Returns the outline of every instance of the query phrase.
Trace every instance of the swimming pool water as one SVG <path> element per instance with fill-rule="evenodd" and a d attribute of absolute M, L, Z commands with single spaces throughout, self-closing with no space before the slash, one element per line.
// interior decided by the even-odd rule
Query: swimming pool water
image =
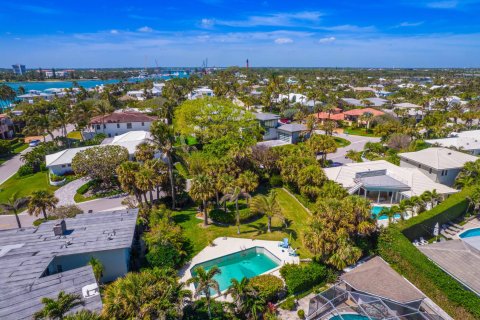
<path fill-rule="evenodd" d="M 367 317 L 363 316 L 359 314 L 342 314 L 340 318 L 340 316 L 335 316 L 330 318 L 329 320 L 361 320 L 370 319 Z"/>
<path fill-rule="evenodd" d="M 246 250 L 228 255 L 202 263 L 196 265 L 190 269 L 192 276 L 195 275 L 195 268 L 202 266 L 207 271 L 211 269 L 214 265 L 218 266 L 222 273 L 213 278 L 219 283 L 220 291 L 226 290 L 231 284 L 231 279 L 234 278 L 240 281 L 245 277 L 247 278 L 251 278 L 266 272 L 279 266 L 281 261 L 263 247 L 254 247 Z"/>
<path fill-rule="evenodd" d="M 480 236 L 480 228 L 473 228 L 475 229 L 470 229 L 463 232 L 458 236 L 461 238 L 468 238 L 473 237 Z"/>
<path fill-rule="evenodd" d="M 376 216 L 377 220 L 385 220 L 389 218 L 387 217 L 389 216 L 385 215 L 378 216 L 384 207 L 380 206 L 373 206 L 371 209 L 372 217 L 375 218 Z M 401 215 L 397 214 L 393 217 L 396 219 L 399 219 Z"/>

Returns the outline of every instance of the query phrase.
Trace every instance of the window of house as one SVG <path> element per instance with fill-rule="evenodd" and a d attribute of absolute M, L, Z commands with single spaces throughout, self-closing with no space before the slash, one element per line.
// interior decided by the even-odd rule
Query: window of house
<path fill-rule="evenodd" d="M 106 128 L 106 124 L 103 124 L 103 128 L 105 129 Z"/>
<path fill-rule="evenodd" d="M 57 265 L 57 272 L 59 273 L 63 272 L 63 268 L 62 265 Z"/>
<path fill-rule="evenodd" d="M 96 125 L 96 129 L 99 130 L 100 130 L 100 125 Z"/>
<path fill-rule="evenodd" d="M 62 168 L 65 168 L 67 166 L 63 165 L 62 164 Z"/>
<path fill-rule="evenodd" d="M 141 126 L 144 126 L 144 122 L 143 123 L 142 121 Z"/>
<path fill-rule="evenodd" d="M 71 164 L 68 164 L 68 167 L 71 167 Z"/>
<path fill-rule="evenodd" d="M 432 174 L 432 168 L 429 169 L 429 174 Z"/>
<path fill-rule="evenodd" d="M 118 122 L 117 124 L 117 128 L 120 128 L 120 124 Z"/>
<path fill-rule="evenodd" d="M 127 123 L 127 129 L 131 129 L 132 127 L 132 123 Z"/>

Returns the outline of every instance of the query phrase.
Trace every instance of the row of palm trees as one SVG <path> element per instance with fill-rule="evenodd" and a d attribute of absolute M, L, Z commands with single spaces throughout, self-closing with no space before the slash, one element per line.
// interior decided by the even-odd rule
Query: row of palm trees
<path fill-rule="evenodd" d="M 379 216 L 386 215 L 391 223 L 394 220 L 396 216 L 400 216 L 400 219 L 404 220 L 408 211 L 411 211 L 413 216 L 420 214 L 429 204 L 431 209 L 436 206 L 438 202 L 442 200 L 442 197 L 435 189 L 431 191 L 426 191 L 418 196 L 413 196 L 407 199 L 404 199 L 399 202 L 398 205 L 394 205 L 390 207 L 384 207 L 379 214 Z"/>
<path fill-rule="evenodd" d="M 232 278 L 230 287 L 225 291 L 224 296 L 231 295 L 234 304 L 235 312 L 245 316 L 249 319 L 258 319 L 258 316 L 266 309 L 266 301 L 260 297 L 257 291 L 249 285 L 249 278 L 244 278 L 239 281 L 239 280 Z M 193 283 L 196 285 L 194 296 L 197 298 L 203 296 L 207 305 L 208 315 L 210 319 L 212 318 L 211 307 L 212 293 L 216 293 L 221 294 L 218 282 L 214 278 L 221 274 L 221 270 L 216 266 L 212 266 L 208 271 L 201 267 L 195 268 L 195 275 L 186 282 L 187 286 Z"/>
<path fill-rule="evenodd" d="M 36 217 L 42 214 L 45 220 L 48 220 L 47 212 L 55 208 L 59 201 L 52 192 L 45 190 L 39 190 L 32 192 L 31 196 L 25 197 L 21 197 L 18 192 L 13 193 L 7 200 L 6 202 L 0 204 L 0 209 L 4 212 L 8 214 L 14 214 L 17 222 L 18 228 L 22 228 L 21 222 L 18 216 L 22 209 L 24 209 L 27 205 L 27 212 L 31 215 L 35 215 Z"/>

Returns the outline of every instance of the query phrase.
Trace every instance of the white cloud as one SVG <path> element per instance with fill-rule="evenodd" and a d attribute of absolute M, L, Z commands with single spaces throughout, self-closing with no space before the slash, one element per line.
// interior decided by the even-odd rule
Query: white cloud
<path fill-rule="evenodd" d="M 278 38 L 273 41 L 277 44 L 284 44 L 293 43 L 293 39 L 289 38 Z"/>
<path fill-rule="evenodd" d="M 355 25 L 351 25 L 347 24 L 346 25 L 342 25 L 326 27 L 322 27 L 318 28 L 321 29 L 331 31 L 351 32 L 373 32 L 377 29 L 373 26 L 367 26 L 363 27 Z"/>
<path fill-rule="evenodd" d="M 214 26 L 215 22 L 213 19 L 211 19 L 205 18 L 201 20 L 201 27 L 204 28 L 208 29 Z"/>
<path fill-rule="evenodd" d="M 397 27 L 414 27 L 422 25 L 424 22 L 422 21 L 418 21 L 420 22 L 403 22 L 396 26 Z"/>
<path fill-rule="evenodd" d="M 324 38 L 319 39 L 319 41 L 318 42 L 323 44 L 332 43 L 337 40 L 336 39 L 335 37 L 326 37 Z"/>
<path fill-rule="evenodd" d="M 320 21 L 322 13 L 315 11 L 302 11 L 304 12 L 288 13 L 278 13 L 260 16 L 251 16 L 244 20 L 215 20 L 215 24 L 233 27 L 245 27 L 268 26 L 296 26 L 315 23 Z"/>
<path fill-rule="evenodd" d="M 142 27 L 138 29 L 137 30 L 137 31 L 146 33 L 153 32 L 153 29 L 151 27 L 145 26 L 143 27 Z"/>
<path fill-rule="evenodd" d="M 110 30 L 111 35 L 112 34 L 116 34 L 114 35 L 119 34 L 119 31 L 115 29 L 114 29 Z"/>

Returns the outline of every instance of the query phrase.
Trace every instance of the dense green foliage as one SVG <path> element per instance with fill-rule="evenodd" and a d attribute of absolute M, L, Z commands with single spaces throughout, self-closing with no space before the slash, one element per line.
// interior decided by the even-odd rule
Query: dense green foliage
<path fill-rule="evenodd" d="M 326 280 L 328 276 L 327 266 L 314 262 L 303 265 L 289 264 L 284 265 L 280 270 L 280 273 L 286 284 L 288 292 L 292 294 L 297 294 L 310 289 L 315 286 L 323 284 Z"/>
<path fill-rule="evenodd" d="M 279 293 L 280 293 L 284 286 L 283 281 L 279 278 L 273 275 L 268 274 L 262 275 L 254 277 L 250 279 L 249 284 L 258 294 L 261 298 L 267 302 L 275 302 L 278 298 Z"/>

